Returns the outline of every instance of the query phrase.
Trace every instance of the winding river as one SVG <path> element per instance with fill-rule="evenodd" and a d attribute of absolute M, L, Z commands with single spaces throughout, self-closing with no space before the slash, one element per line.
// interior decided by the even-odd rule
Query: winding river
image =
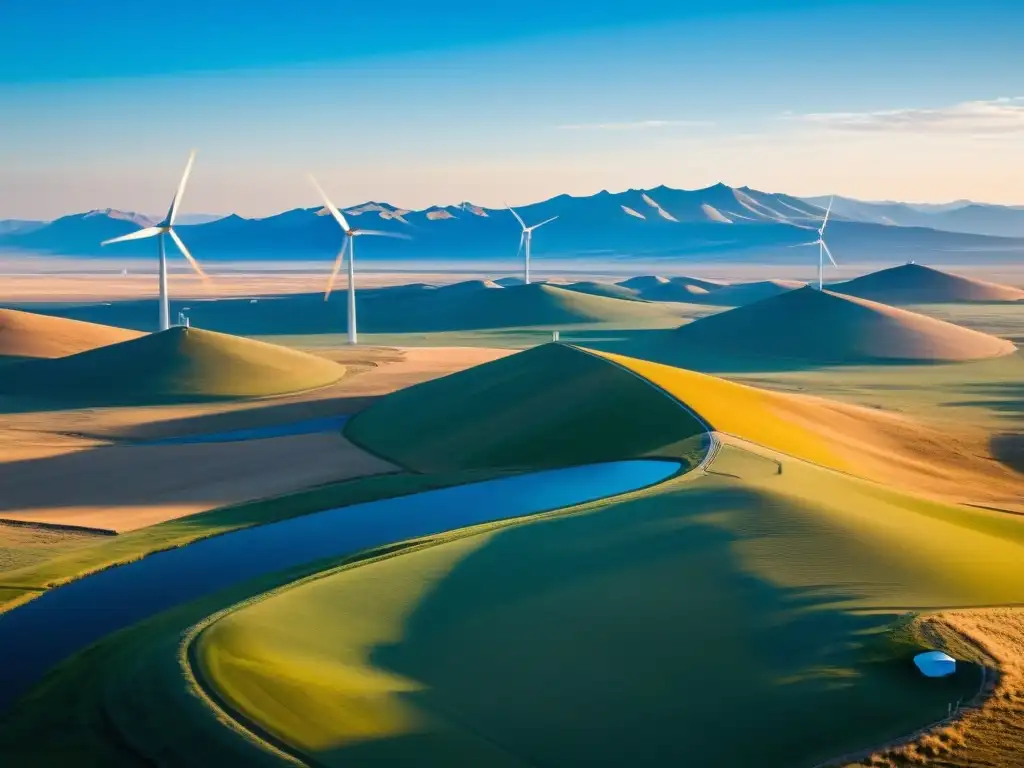
<path fill-rule="evenodd" d="M 109 634 L 178 605 L 253 578 L 327 558 L 339 558 L 372 548 L 486 522 L 528 515 L 613 496 L 658 483 L 680 471 L 680 462 L 660 460 L 630 460 L 542 471 L 348 506 L 215 536 L 88 576 L 47 592 L 32 601 L 0 615 L 0 710 L 6 709 L 53 666 Z"/>

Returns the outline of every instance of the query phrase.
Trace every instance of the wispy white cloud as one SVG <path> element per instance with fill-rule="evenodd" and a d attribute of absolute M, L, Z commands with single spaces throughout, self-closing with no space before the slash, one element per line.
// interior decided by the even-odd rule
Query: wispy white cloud
<path fill-rule="evenodd" d="M 681 120 L 643 120 L 644 121 L 596 123 L 568 124 L 556 126 L 562 130 L 639 130 L 678 127 L 697 127 L 714 125 L 709 121 Z"/>
<path fill-rule="evenodd" d="M 801 114 L 785 113 L 784 118 L 839 131 L 884 133 L 947 134 L 978 136 L 992 136 L 1012 134 L 1024 134 L 1024 97 L 1004 97 L 990 100 L 975 100 L 938 108 L 913 108 L 864 112 L 846 112 Z"/>

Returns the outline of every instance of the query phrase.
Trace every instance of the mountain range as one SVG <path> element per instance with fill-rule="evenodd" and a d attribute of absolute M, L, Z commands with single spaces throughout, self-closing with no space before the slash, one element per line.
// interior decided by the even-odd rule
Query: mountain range
<path fill-rule="evenodd" d="M 564 194 L 516 209 L 529 225 L 559 217 L 534 235 L 534 256 L 592 260 L 692 258 L 744 261 L 757 258 L 791 262 L 815 259 L 814 249 L 797 247 L 815 240 L 823 212 L 822 201 L 719 184 L 698 190 L 682 190 L 665 187 L 577 197 Z M 926 258 L 937 264 L 1013 258 L 1024 249 L 1024 210 L 972 204 L 923 210 L 901 203 L 868 203 L 837 197 L 826 237 L 837 259 L 849 261 L 903 261 Z M 357 258 L 376 260 L 475 260 L 513 257 L 521 228 L 508 210 L 486 208 L 469 203 L 408 211 L 385 202 L 372 201 L 344 209 L 353 227 L 405 233 L 412 242 L 389 238 L 365 238 L 358 243 Z M 263 218 L 193 214 L 175 228 L 199 260 L 295 259 L 330 258 L 340 247 L 341 235 L 336 223 L 320 208 L 300 208 Z M 140 257 L 154 254 L 154 242 L 142 240 L 101 247 L 100 242 L 155 223 L 153 217 L 108 208 L 65 216 L 50 222 L 0 222 L 1 249 L 72 256 Z M 971 225 L 987 231 L 966 231 Z"/>
<path fill-rule="evenodd" d="M 1024 236 L 1024 207 L 993 205 L 963 200 L 945 204 L 915 204 L 889 201 L 879 202 L 868 202 L 840 196 L 835 196 L 833 206 L 833 212 L 850 220 L 894 226 L 925 227 L 953 232 L 1020 238 Z M 829 196 L 805 198 L 808 203 L 823 207 L 829 203 Z"/>

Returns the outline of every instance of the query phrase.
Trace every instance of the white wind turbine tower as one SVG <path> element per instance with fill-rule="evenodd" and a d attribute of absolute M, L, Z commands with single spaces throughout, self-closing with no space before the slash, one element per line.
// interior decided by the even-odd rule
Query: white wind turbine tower
<path fill-rule="evenodd" d="M 404 234 L 384 231 L 351 228 L 339 209 L 331 201 L 312 175 L 308 177 L 320 194 L 327 208 L 344 233 L 343 243 L 335 261 L 324 297 L 325 302 L 329 297 L 335 280 L 344 260 L 346 247 L 348 251 L 348 261 L 347 322 L 348 344 L 357 345 L 357 334 L 355 292 L 354 245 L 354 237 L 368 235 L 398 238 L 407 240 L 412 238 Z"/>
<path fill-rule="evenodd" d="M 507 207 L 522 227 L 522 231 L 517 258 L 523 250 L 525 243 L 524 284 L 530 284 L 530 262 L 532 235 L 533 231 L 548 223 L 559 217 L 555 216 L 538 224 L 528 227 L 523 220 L 514 209 L 506 204 Z"/>
<path fill-rule="evenodd" d="M 166 331 L 170 326 L 167 263 L 164 235 L 169 235 L 179 250 L 199 276 L 205 280 L 206 275 L 190 253 L 173 228 L 188 179 L 197 153 L 193 150 L 190 155 L 178 188 L 164 220 L 155 226 L 148 227 L 126 235 L 103 241 L 101 245 L 153 237 L 158 237 L 159 269 L 159 331 Z"/>
<path fill-rule="evenodd" d="M 826 255 L 833 266 L 838 266 L 835 261 L 824 239 L 824 233 L 834 199 L 830 197 L 830 201 L 818 232 L 818 238 L 814 241 L 803 243 L 791 247 L 800 247 L 817 245 L 819 248 L 818 271 L 818 291 L 823 290 L 823 270 L 824 258 Z"/>

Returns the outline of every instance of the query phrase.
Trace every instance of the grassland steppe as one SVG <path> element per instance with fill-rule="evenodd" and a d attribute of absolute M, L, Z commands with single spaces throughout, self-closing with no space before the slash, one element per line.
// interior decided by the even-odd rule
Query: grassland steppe
<path fill-rule="evenodd" d="M 144 335 L 154 304 L 132 296 L 8 313 L 0 396 L 0 611 L 12 609 L 64 584 L 165 549 L 341 507 L 540 470 L 630 459 L 672 459 L 681 473 L 654 486 L 565 508 L 464 528 L 307 564 L 207 594 L 115 633 L 60 663 L 0 721 L 0 761 L 14 765 L 565 765 L 1010 766 L 1021 748 L 1020 605 L 1024 605 L 1024 356 L 1024 329 L 1012 287 L 908 265 L 816 291 L 791 278 L 575 276 L 531 285 L 468 274 L 371 281 L 358 300 L 367 346 L 340 348 L 343 294 L 326 303 L 297 278 L 283 293 L 194 302 L 193 328 Z M 959 658 L 957 675 L 939 681 L 920 677 L 910 658 L 935 646 Z M 309 433 L 288 434 L 289 424 L 321 423 Z"/>
<path fill-rule="evenodd" d="M 813 413 L 815 402 L 762 392 L 701 375 L 624 358 L 613 358 L 619 372 L 633 371 L 684 400 L 726 443 L 699 477 L 685 476 L 634 498 L 475 534 L 353 568 L 274 594 L 217 621 L 201 634 L 197 652 L 202 675 L 242 717 L 321 765 L 387 761 L 421 765 L 627 762 L 642 764 L 688 759 L 733 766 L 750 763 L 806 765 L 865 743 L 865 727 L 881 742 L 942 714 L 948 697 L 970 689 L 918 687 L 904 665 L 907 651 L 886 643 L 884 629 L 898 612 L 1019 601 L 1024 577 L 1017 565 L 1024 543 L 1024 522 L 1006 515 L 927 501 L 860 478 L 863 467 L 846 459 Z M 526 373 L 544 356 L 587 365 L 600 361 L 584 352 L 551 345 L 389 397 L 351 420 L 353 434 L 381 436 L 380 451 L 404 447 L 403 461 L 419 461 L 416 434 L 437 434 L 401 417 L 418 413 L 423 402 L 459 401 L 467 374 L 513 380 L 514 374 L 486 369 L 521 364 Z M 486 447 L 493 431 L 485 421 L 477 434 L 460 436 L 459 444 Z M 479 453 L 452 454 L 436 448 L 424 452 L 475 467 Z M 731 741 L 714 723 L 724 720 L 752 738 Z M 789 412 L 805 404 L 808 425 L 787 428 Z M 486 397 L 467 395 L 464 402 L 486 413 Z M 401 437 L 370 427 L 389 418 Z M 509 399 L 509 393 L 484 385 L 486 395 Z M 800 735 L 779 725 L 800 721 Z M 681 733 L 667 724 L 698 723 Z"/>
<path fill-rule="evenodd" d="M 1024 167 L 1024 1 L 741 0 L 737 2 L 279 3 L 225 0 L 154 6 L 0 1 L 0 768 L 1024 768 L 1024 204 L 1019 169 Z"/>

